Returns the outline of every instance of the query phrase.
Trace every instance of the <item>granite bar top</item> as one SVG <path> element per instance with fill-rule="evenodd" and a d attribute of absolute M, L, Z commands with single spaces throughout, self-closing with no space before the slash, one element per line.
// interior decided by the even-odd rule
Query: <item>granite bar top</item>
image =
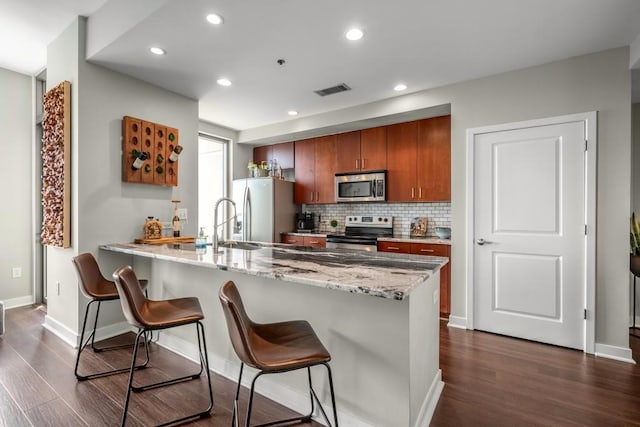
<path fill-rule="evenodd" d="M 210 246 L 196 251 L 193 244 L 167 245 L 151 245 L 127 243 L 121 243 L 100 245 L 101 250 L 117 252 L 210 268 L 225 271 L 234 271 L 256 276 L 265 277 L 308 285 L 397 300 L 402 300 L 408 297 L 412 290 L 424 282 L 448 262 L 448 258 L 404 254 L 355 252 L 343 249 L 330 249 L 259 243 L 259 249 L 249 250 L 233 248 L 221 248 L 221 252 L 214 254 Z"/>

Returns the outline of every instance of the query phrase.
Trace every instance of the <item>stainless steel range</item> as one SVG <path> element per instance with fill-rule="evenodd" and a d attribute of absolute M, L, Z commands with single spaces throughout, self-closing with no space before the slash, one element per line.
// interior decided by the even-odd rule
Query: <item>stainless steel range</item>
<path fill-rule="evenodd" d="M 393 237 L 393 217 L 389 216 L 347 216 L 345 223 L 345 234 L 328 234 L 326 248 L 340 248 L 373 252 L 377 252 L 377 237 Z"/>

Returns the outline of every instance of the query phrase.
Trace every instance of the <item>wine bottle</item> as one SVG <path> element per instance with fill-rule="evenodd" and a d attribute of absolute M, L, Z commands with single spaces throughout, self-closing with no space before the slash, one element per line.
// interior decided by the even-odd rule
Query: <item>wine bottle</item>
<path fill-rule="evenodd" d="M 180 145 L 176 145 L 171 153 L 169 157 L 169 162 L 173 163 L 178 160 L 178 158 L 183 149 L 184 148 Z"/>
<path fill-rule="evenodd" d="M 149 153 L 142 151 L 143 152 L 139 152 L 137 156 L 132 165 L 132 169 L 134 170 L 138 170 L 139 169 L 143 166 L 145 161 L 149 158 Z"/>
<path fill-rule="evenodd" d="M 174 211 L 174 216 L 172 221 L 173 237 L 180 237 L 180 219 L 178 215 L 177 208 L 177 206 Z"/>

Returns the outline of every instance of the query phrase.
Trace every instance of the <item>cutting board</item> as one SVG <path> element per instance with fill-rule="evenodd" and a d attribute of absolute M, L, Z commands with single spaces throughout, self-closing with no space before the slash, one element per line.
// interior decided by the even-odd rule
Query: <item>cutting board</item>
<path fill-rule="evenodd" d="M 186 243 L 191 243 L 195 242 L 195 237 L 189 236 L 182 237 L 164 237 L 153 239 L 135 238 L 134 242 L 138 244 L 146 244 L 159 245 L 163 244 Z"/>

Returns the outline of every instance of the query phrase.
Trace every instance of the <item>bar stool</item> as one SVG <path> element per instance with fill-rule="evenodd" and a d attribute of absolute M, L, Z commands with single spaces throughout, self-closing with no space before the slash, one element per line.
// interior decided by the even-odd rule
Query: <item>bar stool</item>
<path fill-rule="evenodd" d="M 106 279 L 102 274 L 94 257 L 91 253 L 83 253 L 73 258 L 72 261 L 76 269 L 79 285 L 81 290 L 85 296 L 91 299 L 86 307 L 80 341 L 80 345 L 77 354 L 74 372 L 77 379 L 81 381 L 125 372 L 129 371 L 130 367 L 99 372 L 87 375 L 81 375 L 78 371 L 81 354 L 87 345 L 91 342 L 91 347 L 94 352 L 98 352 L 133 346 L 130 344 L 116 345 L 103 347 L 95 347 L 95 336 L 101 303 L 107 301 L 117 300 L 119 297 L 114 282 Z M 84 342 L 84 336 L 90 308 L 92 304 L 97 302 L 97 307 L 92 331 Z M 146 361 L 135 368 L 141 368 L 146 367 L 149 359 L 148 347 L 146 347 Z M 140 285 L 146 292 L 147 280 L 141 280 Z M 145 340 L 145 346 L 147 346 L 147 340 Z"/>
<path fill-rule="evenodd" d="M 206 373 L 209 392 L 209 405 L 207 409 L 190 415 L 167 422 L 161 425 L 176 424 L 199 417 L 203 418 L 209 416 L 213 407 L 213 395 L 203 323 L 204 316 L 198 299 L 194 297 L 155 301 L 146 298 L 133 270 L 129 265 L 116 270 L 113 275 L 125 317 L 130 324 L 138 329 L 132 359 L 121 425 L 125 426 L 131 391 L 139 392 L 179 383 L 187 380 L 198 379 L 204 370 Z M 185 376 L 142 386 L 133 386 L 134 372 L 139 340 L 148 332 L 196 323 L 199 349 L 200 367 L 199 372 Z"/>
<path fill-rule="evenodd" d="M 332 426 L 312 386 L 310 367 L 323 364 L 327 369 L 334 417 L 334 427 L 338 427 L 337 415 L 331 370 L 328 363 L 332 357 L 320 341 L 309 323 L 303 320 L 264 324 L 255 323 L 247 315 L 237 288 L 233 281 L 228 281 L 220 288 L 219 295 L 233 348 L 241 361 L 240 373 L 238 379 L 232 418 L 232 425 L 238 426 L 238 402 L 243 369 L 245 364 L 260 370 L 252 380 L 246 418 L 245 426 L 249 427 L 254 392 L 256 380 L 263 374 L 281 373 L 306 368 L 308 376 L 311 410 L 308 415 L 263 424 L 259 426 L 269 426 L 279 424 L 310 421 L 314 410 L 314 400 L 317 404 L 328 425 Z"/>

